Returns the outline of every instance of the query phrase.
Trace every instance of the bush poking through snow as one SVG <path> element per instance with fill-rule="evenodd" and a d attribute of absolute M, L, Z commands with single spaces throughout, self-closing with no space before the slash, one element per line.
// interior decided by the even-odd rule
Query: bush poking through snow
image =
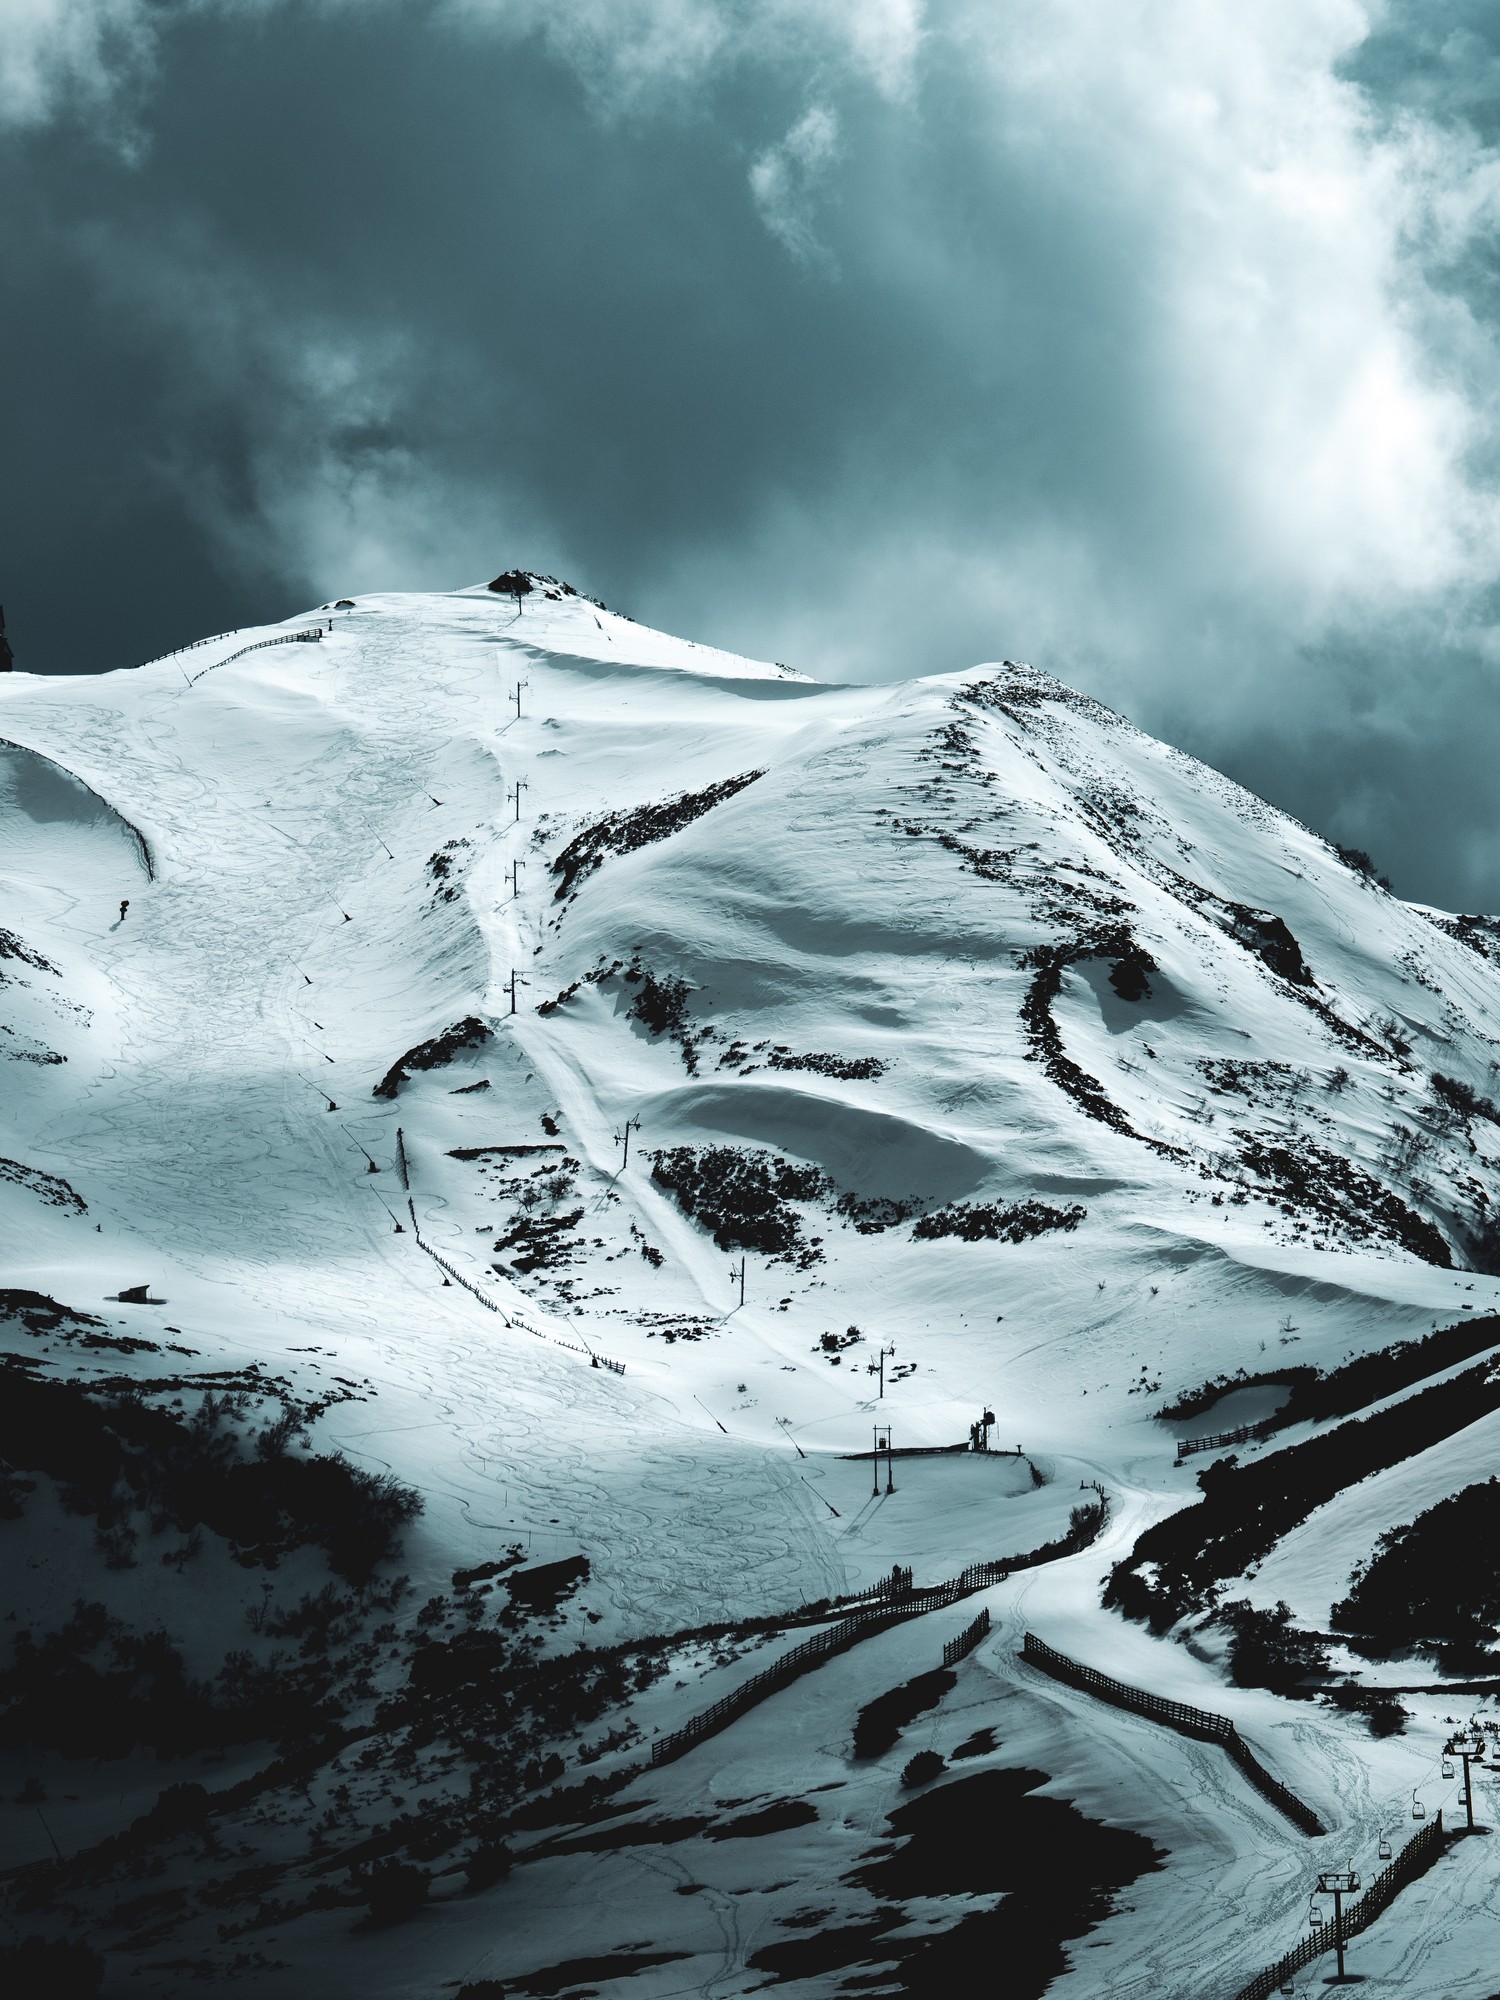
<path fill-rule="evenodd" d="M 483 1841 L 474 1851 L 465 1864 L 465 1874 L 471 1891 L 479 1891 L 504 1879 L 510 1874 L 513 1866 L 513 1857 L 510 1849 L 501 1841 Z"/>
<path fill-rule="evenodd" d="M 412 1072 L 429 1070 L 446 1065 L 461 1050 L 479 1047 L 490 1038 L 491 1031 L 486 1023 L 473 1015 L 455 1024 L 438 1036 L 418 1044 L 400 1058 L 372 1090 L 377 1098 L 393 1100 L 403 1083 L 409 1081 Z"/>
<path fill-rule="evenodd" d="M 148 1508 L 154 1521 L 186 1534 L 200 1525 L 226 1537 L 240 1562 L 272 1566 L 289 1550 L 311 1544 L 323 1546 L 333 1569 L 361 1581 L 397 1547 L 402 1530 L 421 1512 L 420 1497 L 391 1478 L 366 1472 L 337 1455 L 297 1456 L 284 1447 L 300 1423 L 260 1434 L 274 1441 L 269 1455 L 247 1458 L 236 1433 L 219 1428 L 222 1406 L 210 1396 L 191 1423 L 174 1410 L 157 1408 L 126 1392 L 30 1378 L 19 1370 L 6 1370 L 0 1402 L 0 1459 L 21 1471 L 43 1473 L 59 1481 L 63 1503 L 71 1512 L 94 1515 L 106 1533 L 127 1527 L 132 1508 Z"/>
<path fill-rule="evenodd" d="M 1240 1687 L 1262 1687 L 1284 1696 L 1310 1699 L 1314 1689 L 1307 1684 L 1326 1680 L 1329 1670 L 1326 1648 L 1315 1638 L 1292 1627 L 1290 1606 L 1280 1601 L 1274 1610 L 1259 1608 L 1242 1599 L 1222 1606 L 1217 1616 L 1232 1632 L 1229 1651 L 1231 1679 Z"/>
<path fill-rule="evenodd" d="M 1203 1501 L 1150 1525 L 1137 1539 L 1130 1555 L 1113 1568 L 1103 1601 L 1163 1632 L 1190 1610 L 1202 1610 L 1220 1582 L 1242 1574 L 1315 1509 L 1358 1481 L 1426 1450 L 1500 1406 L 1500 1373 L 1482 1364 L 1385 1409 L 1242 1466 L 1231 1456 L 1199 1473 Z"/>
<path fill-rule="evenodd" d="M 1332 1627 L 1391 1648 L 1430 1648 L 1445 1672 L 1494 1672 L 1500 1643 L 1500 1482 L 1493 1478 L 1466 1488 L 1381 1536 L 1370 1563 L 1357 1574 L 1349 1596 L 1333 1607 Z"/>
<path fill-rule="evenodd" d="M 946 1768 L 945 1760 L 938 1752 L 929 1749 L 921 1751 L 914 1755 L 903 1768 L 901 1782 L 904 1789 L 913 1789 L 932 1783 Z"/>
<path fill-rule="evenodd" d="M 955 1204 L 922 1217 L 914 1225 L 912 1238 L 922 1240 L 956 1236 L 966 1241 L 1001 1240 L 1016 1244 L 1048 1232 L 1075 1230 L 1088 1211 L 1077 1203 L 1061 1210 L 1039 1201 L 1029 1200 L 1012 1205 Z"/>
<path fill-rule="evenodd" d="M 106 1965 L 101 1956 L 81 1942 L 47 1940 L 32 1935 L 9 1949 L 0 1949 L 0 1986 L 16 2000 L 70 2000 L 88 2000 L 99 1991 Z"/>
<path fill-rule="evenodd" d="M 801 1218 L 788 1204 L 820 1201 L 831 1191 L 831 1183 L 819 1170 L 764 1151 L 741 1151 L 732 1147 L 689 1148 L 664 1149 L 653 1155 L 652 1179 L 672 1194 L 681 1210 L 708 1230 L 720 1249 L 754 1249 L 774 1257 L 814 1260 L 815 1247 L 803 1243 Z"/>
<path fill-rule="evenodd" d="M 610 856 L 624 854 L 670 837 L 765 774 L 760 770 L 753 770 L 718 782 L 697 793 L 684 793 L 666 801 L 612 814 L 579 833 L 554 859 L 551 871 L 560 878 L 554 899 L 563 900 Z"/>
<path fill-rule="evenodd" d="M 387 1927 L 404 1921 L 416 1914 L 427 1900 L 430 1887 L 430 1877 L 427 1871 L 392 1858 L 376 1864 L 356 1883 L 366 1901 L 371 1927 Z"/>

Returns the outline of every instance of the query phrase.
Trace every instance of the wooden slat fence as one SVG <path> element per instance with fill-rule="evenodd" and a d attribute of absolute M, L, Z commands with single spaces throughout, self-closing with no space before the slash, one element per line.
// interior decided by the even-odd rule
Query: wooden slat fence
<path fill-rule="evenodd" d="M 1265 2000 L 1314 1959 L 1370 1926 L 1406 1884 L 1428 1871 L 1445 1850 L 1450 1837 L 1446 1835 L 1440 1808 L 1434 1819 L 1413 1836 L 1396 1858 L 1372 1880 L 1368 1889 L 1358 1899 L 1345 1905 L 1337 1933 L 1331 1921 L 1304 1939 L 1274 1965 L 1262 1971 L 1240 1990 L 1235 2000 Z"/>
<path fill-rule="evenodd" d="M 1022 1656 L 1047 1675 L 1113 1705 L 1159 1722 L 1188 1737 L 1218 1743 L 1242 1769 L 1254 1787 L 1304 1833 L 1313 1837 L 1326 1831 L 1315 1812 L 1267 1771 L 1244 1741 L 1232 1719 L 1125 1685 L 1056 1651 L 1028 1631 L 1023 1638 Z"/>
<path fill-rule="evenodd" d="M 588 1356 L 594 1368 L 603 1368 L 622 1376 L 627 1371 L 624 1363 L 590 1349 L 583 1345 L 566 1341 L 557 1336 L 545 1334 L 509 1314 L 478 1285 L 425 1239 L 416 1218 L 412 1197 L 408 1193 L 408 1208 L 412 1229 L 419 1247 L 442 1269 L 453 1282 L 467 1291 L 489 1310 L 500 1316 L 506 1325 L 575 1353 Z M 403 1171 L 405 1155 L 402 1147 Z"/>
<path fill-rule="evenodd" d="M 1098 1538 L 1108 1513 L 1101 1488 L 1101 1499 L 1076 1529 L 1057 1542 L 1011 1558 L 974 1564 L 949 1581 L 869 1603 L 794 1648 L 676 1730 L 661 1735 L 652 1742 L 652 1766 L 673 1761 L 698 1742 L 722 1730 L 750 1708 L 836 1654 L 904 1620 L 940 1608 L 1006 1580 L 1012 1573 L 1082 1551 Z"/>
<path fill-rule="evenodd" d="M 292 633 L 278 635 L 249 645 L 202 669 L 196 674 L 187 677 L 188 686 L 194 685 L 207 674 L 254 651 L 283 644 L 320 642 L 325 636 L 323 628 L 305 628 Z"/>
<path fill-rule="evenodd" d="M 1177 1461 L 1179 1465 L 1190 1455 L 1261 1438 L 1268 1435 L 1278 1427 L 1278 1418 L 1271 1417 L 1224 1432 L 1176 1442 Z"/>
<path fill-rule="evenodd" d="M 991 1622 L 989 1609 L 985 1606 L 966 1630 L 944 1644 L 943 1663 L 945 1668 L 952 1667 L 968 1655 L 989 1633 Z"/>

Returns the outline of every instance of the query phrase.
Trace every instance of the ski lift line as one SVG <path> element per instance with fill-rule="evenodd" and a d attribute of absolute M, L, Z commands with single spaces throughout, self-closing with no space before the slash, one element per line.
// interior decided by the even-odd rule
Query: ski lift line
<path fill-rule="evenodd" d="M 1330 1922 L 1314 1911 L 1309 1897 L 1309 1934 L 1275 1964 L 1265 1969 L 1241 1989 L 1235 2000 L 1267 2000 L 1275 1991 L 1290 1992 L 1295 1973 L 1327 1950 L 1339 1950 L 1352 1937 L 1369 1928 L 1408 1883 L 1419 1878 L 1443 1855 L 1453 1837 L 1446 1832 L 1440 1811 L 1434 1821 L 1420 1829 L 1393 1860 L 1376 1875 L 1360 1897 L 1340 1912 L 1337 1921 Z"/>

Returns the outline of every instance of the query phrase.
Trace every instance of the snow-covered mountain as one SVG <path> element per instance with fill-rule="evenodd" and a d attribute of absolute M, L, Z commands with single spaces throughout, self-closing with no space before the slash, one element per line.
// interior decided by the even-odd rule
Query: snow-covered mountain
<path fill-rule="evenodd" d="M 1374 1864 L 1378 1834 L 1442 1802 L 1455 1655 L 1351 1653 L 1329 1623 L 1381 1534 L 1490 1474 L 1497 1432 L 1486 1371 L 1500 1237 L 1500 926 L 1405 904 L 1316 834 L 1035 668 L 1010 662 L 884 688 L 831 686 L 647 630 L 542 577 L 527 594 L 378 595 L 93 679 L 0 681 L 0 1117 L 10 1628 L 4 1829 L 28 1928 L 93 1936 L 122 1991 L 173 1992 L 230 1976 L 263 1991 L 739 1993 L 765 1982 L 935 1992 L 1003 1950 L 1021 1992 L 1201 1994 L 1206 1966 L 1227 1994 L 1293 1942 L 1315 1868 Z M 1225 1568 L 1136 1541 L 1199 1497 L 1177 1438 L 1284 1420 L 1235 1446 L 1242 1468 L 1457 1379 L 1465 1385 L 1334 1490 L 1328 1481 Z M 911 1568 L 918 1587 L 1067 1538 L 1081 1486 L 1107 1498 L 1098 1539 L 855 1645 L 673 1764 L 632 1777 L 654 1733 L 670 1732 L 808 1633 L 789 1616 Z M 1500 1918 L 1478 1841 L 1406 1893 L 1358 1948 L 1418 1993 L 1491 1994 Z M 1044 1679 L 1017 1655 L 1023 1629 L 1089 1665 L 1233 1719 L 1330 1832 L 1307 1841 L 1221 1755 Z M 1344 1709 L 1234 1683 L 1220 1601 L 1290 1609 L 1358 1689 L 1431 1684 L 1393 1736 Z M 930 1669 L 982 1606 L 995 1622 L 950 1687 L 921 1686 L 882 1754 L 850 1756 L 856 1712 Z M 429 1872 L 428 1905 L 403 1925 L 355 1927 L 381 1864 Z M 297 1483 L 336 1449 L 360 1477 L 335 1501 Z M 103 1427 L 106 1478 L 66 1459 L 75 1426 Z M 939 1785 L 902 1790 L 901 1769 L 924 1747 L 950 1759 Z M 503 1838 L 516 1867 L 481 1892 L 482 1859 Z M 875 1425 L 897 1450 L 870 1475 Z"/>

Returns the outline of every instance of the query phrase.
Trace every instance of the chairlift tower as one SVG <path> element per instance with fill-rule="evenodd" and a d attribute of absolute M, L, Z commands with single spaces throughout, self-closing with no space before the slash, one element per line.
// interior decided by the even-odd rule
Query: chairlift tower
<path fill-rule="evenodd" d="M 1345 1969 L 1345 1938 L 1342 1915 L 1342 1900 L 1344 1895 L 1358 1893 L 1362 1884 L 1357 1871 L 1323 1871 L 1318 1877 L 1318 1894 L 1331 1894 L 1334 1900 L 1333 1939 L 1337 1960 L 1337 1973 L 1329 1983 L 1352 1983 Z"/>
<path fill-rule="evenodd" d="M 876 1356 L 866 1366 L 866 1373 L 878 1374 L 879 1380 L 878 1398 L 883 1400 L 884 1390 L 884 1367 L 887 1356 L 894 1357 L 896 1350 L 894 1342 L 888 1346 L 882 1345 L 876 1352 Z"/>
<path fill-rule="evenodd" d="M 1462 1759 L 1464 1770 L 1464 1798 L 1467 1820 L 1465 1832 L 1471 1834 L 1487 1833 L 1489 1829 L 1475 1823 L 1472 1783 L 1472 1764 L 1483 1760 L 1488 1753 L 1484 1737 L 1476 1732 L 1472 1739 L 1455 1739 L 1448 1747 L 1448 1755 Z M 1445 1769 L 1452 1770 L 1451 1764 L 1445 1764 Z"/>
<path fill-rule="evenodd" d="M 641 1121 L 637 1115 L 626 1119 L 621 1132 L 615 1135 L 616 1140 L 623 1145 L 622 1172 L 628 1167 L 628 1163 L 631 1132 L 639 1130 Z"/>
<path fill-rule="evenodd" d="M 517 682 L 514 691 L 514 698 L 516 706 L 516 714 L 518 721 L 522 716 L 522 690 L 529 687 L 529 680 L 523 678 Z"/>

